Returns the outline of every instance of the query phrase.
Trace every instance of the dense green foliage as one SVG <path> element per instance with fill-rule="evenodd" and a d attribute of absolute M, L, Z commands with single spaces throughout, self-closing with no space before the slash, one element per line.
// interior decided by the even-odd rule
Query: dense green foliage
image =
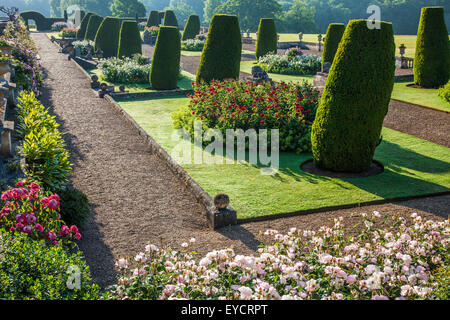
<path fill-rule="evenodd" d="M 223 80 L 227 78 L 231 78 L 235 79 L 239 78 L 240 65 L 242 45 L 239 23 L 237 16 L 217 14 L 213 17 L 209 29 L 205 45 L 203 49 L 202 54 L 197 73 L 196 82 L 204 81 L 208 82 L 212 80 Z"/>
<path fill-rule="evenodd" d="M 439 93 L 438 93 L 441 98 L 445 101 L 450 103 L 450 80 L 446 85 L 439 89 Z"/>
<path fill-rule="evenodd" d="M 173 26 L 178 28 L 178 22 L 176 17 L 173 11 L 171 10 L 166 10 L 164 16 L 163 25 L 166 26 Z"/>
<path fill-rule="evenodd" d="M 34 20 L 36 24 L 36 27 L 38 31 L 44 31 L 51 30 L 51 26 L 56 22 L 65 22 L 64 18 L 47 18 L 39 12 L 35 11 L 24 11 L 19 14 L 28 26 L 28 20 Z"/>
<path fill-rule="evenodd" d="M 277 46 L 278 42 L 277 37 L 277 32 L 274 19 L 266 18 L 261 18 L 259 26 L 257 36 L 256 50 L 255 53 L 257 59 L 269 53 L 277 54 Z"/>
<path fill-rule="evenodd" d="M 84 40 L 89 40 L 94 41 L 98 30 L 104 18 L 97 15 L 92 15 L 89 20 L 86 30 L 86 34 L 85 35 Z"/>
<path fill-rule="evenodd" d="M 200 19 L 198 15 L 190 15 L 187 22 L 184 30 L 183 35 L 181 40 L 184 41 L 189 39 L 193 39 L 199 34 L 200 30 Z"/>
<path fill-rule="evenodd" d="M 414 79 L 415 83 L 423 87 L 430 88 L 436 88 L 447 83 L 450 77 L 450 48 L 447 30 L 444 19 L 444 7 L 427 7 L 422 9 L 420 22 L 417 35 L 414 65 Z"/>
<path fill-rule="evenodd" d="M 161 21 L 159 17 L 159 12 L 157 11 L 151 11 L 148 18 L 147 23 L 147 27 L 151 27 L 154 26 L 158 27 L 159 26 Z"/>
<path fill-rule="evenodd" d="M 325 39 L 323 48 L 322 59 L 322 65 L 324 62 L 328 62 L 332 63 L 337 50 L 339 45 L 339 43 L 345 30 L 345 25 L 338 23 L 331 23 L 328 28 Z"/>
<path fill-rule="evenodd" d="M 90 17 L 95 14 L 91 12 L 88 12 L 81 21 L 81 23 L 77 33 L 77 38 L 80 39 L 84 39 L 85 37 L 87 27 Z"/>
<path fill-rule="evenodd" d="M 142 54 L 142 41 L 140 35 L 139 29 L 137 23 L 134 21 L 123 21 L 121 27 L 119 39 L 119 45 L 117 57 L 121 58 L 122 57 L 130 57 L 136 54 Z"/>
<path fill-rule="evenodd" d="M 149 79 L 152 87 L 159 90 L 165 90 L 176 89 L 177 85 L 180 66 L 180 34 L 178 28 L 172 27 L 161 26 L 156 43 L 153 56 Z"/>
<path fill-rule="evenodd" d="M 111 6 L 110 5 L 111 14 L 116 17 L 130 17 L 139 16 L 137 17 L 145 16 L 147 11 L 144 4 L 139 0 L 113 0 Z"/>
<path fill-rule="evenodd" d="M 392 24 L 381 21 L 381 28 L 371 30 L 367 28 L 367 20 L 350 20 L 340 43 L 321 98 L 316 118 L 313 124 L 311 137 L 313 157 L 317 167 L 333 171 L 360 172 L 370 168 L 375 150 L 379 144 L 383 120 L 387 112 L 394 81 L 395 63 L 395 47 L 393 35 Z"/>
<path fill-rule="evenodd" d="M 73 188 L 66 188 L 68 189 L 59 192 L 58 194 L 61 200 L 60 203 L 60 213 L 62 218 L 67 225 L 76 225 L 79 227 L 83 225 L 90 214 L 91 210 L 87 196 L 81 191 Z"/>
<path fill-rule="evenodd" d="M 99 27 L 99 28 L 94 40 L 95 45 L 94 46 L 95 50 L 101 49 L 103 52 L 103 57 L 106 58 L 113 57 L 117 55 L 119 42 L 119 38 L 121 23 L 119 19 L 111 17 L 107 17 L 103 19 L 103 20 Z"/>
<path fill-rule="evenodd" d="M 91 284 L 91 277 L 89 269 L 80 251 L 71 255 L 65 247 L 57 245 L 53 246 L 48 245 L 43 241 L 34 241 L 24 234 L 11 234 L 0 230 L 0 295 L 1 299 L 22 300 L 41 300 L 100 299 L 100 288 L 95 284 Z M 73 272 L 77 271 L 72 266 L 77 266 L 80 273 L 79 288 L 69 289 L 68 284 L 77 285 Z"/>

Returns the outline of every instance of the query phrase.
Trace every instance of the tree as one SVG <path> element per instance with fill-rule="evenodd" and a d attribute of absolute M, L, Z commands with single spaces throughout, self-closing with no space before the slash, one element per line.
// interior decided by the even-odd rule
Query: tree
<path fill-rule="evenodd" d="M 146 16 L 146 10 L 145 6 L 141 1 L 137 0 L 114 0 L 110 7 L 111 12 L 113 16 L 118 17 L 135 17 L 137 14 L 139 17 Z"/>
<path fill-rule="evenodd" d="M 101 49 L 103 52 L 103 57 L 106 58 L 113 57 L 117 56 L 121 23 L 120 19 L 111 17 L 106 17 L 102 22 L 95 37 L 95 47 L 94 45 L 95 50 Z"/>
<path fill-rule="evenodd" d="M 113 0 L 57 0 L 60 2 L 57 15 L 60 16 L 62 15 L 63 11 L 72 5 L 78 5 L 81 10 L 88 12 L 92 12 L 102 16 L 107 16 L 112 14 L 109 8 Z"/>
<path fill-rule="evenodd" d="M 189 39 L 193 39 L 199 34 L 200 30 L 200 21 L 199 17 L 200 16 L 194 15 L 189 16 L 189 17 L 183 32 L 182 38 L 182 42 Z"/>
<path fill-rule="evenodd" d="M 143 2 L 149 11 L 150 10 L 161 11 L 165 9 L 165 8 L 169 6 L 170 0 L 143 0 Z"/>
<path fill-rule="evenodd" d="M 204 24 L 209 25 L 212 18 L 215 13 L 215 10 L 225 1 L 223 0 L 206 0 L 204 5 L 203 14 L 203 18 Z"/>
<path fill-rule="evenodd" d="M 256 46 L 255 55 L 257 59 L 264 56 L 269 53 L 277 54 L 277 43 L 278 45 L 277 37 L 277 33 L 274 19 L 268 18 L 261 18 L 259 26 L 257 36 L 257 42 Z"/>
<path fill-rule="evenodd" d="M 342 36 L 345 30 L 345 25 L 338 23 L 331 23 L 328 28 L 325 39 L 322 55 L 322 67 L 325 62 L 328 62 L 332 64 Z"/>
<path fill-rule="evenodd" d="M 183 0 L 171 0 L 170 3 L 169 7 L 165 9 L 168 10 L 173 11 L 173 12 L 177 18 L 178 22 L 179 20 L 180 25 L 184 25 L 186 22 L 189 16 L 195 14 L 195 13 L 194 9 Z"/>
<path fill-rule="evenodd" d="M 142 54 L 142 41 L 140 35 L 139 29 L 136 21 L 123 21 L 121 27 L 119 38 L 119 46 L 117 56 L 119 58 L 126 57 L 130 57 L 136 54 Z"/>
<path fill-rule="evenodd" d="M 318 32 L 318 28 L 315 22 L 315 17 L 316 11 L 315 7 L 310 5 L 303 0 L 294 0 L 290 8 L 287 12 L 282 12 L 277 15 L 277 24 L 279 31 L 289 33 L 297 33 L 301 32 L 306 33 L 314 33 Z"/>

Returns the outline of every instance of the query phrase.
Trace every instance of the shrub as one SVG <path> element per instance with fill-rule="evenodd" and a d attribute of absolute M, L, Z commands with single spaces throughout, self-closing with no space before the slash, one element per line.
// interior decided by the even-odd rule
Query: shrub
<path fill-rule="evenodd" d="M 299 47 L 295 47 L 288 49 L 285 53 L 285 55 L 289 58 L 293 58 L 298 56 L 302 56 L 303 54 Z"/>
<path fill-rule="evenodd" d="M 94 41 L 98 30 L 103 20 L 104 19 L 100 16 L 96 15 L 92 15 L 89 20 L 87 27 L 86 32 L 84 39 L 85 40 L 89 40 Z"/>
<path fill-rule="evenodd" d="M 428 88 L 436 88 L 447 83 L 450 77 L 450 49 L 447 29 L 445 24 L 443 7 L 426 7 L 421 9 L 421 16 L 418 29 L 415 56 L 413 69 L 414 71 L 414 80 L 417 85 Z"/>
<path fill-rule="evenodd" d="M 39 300 L 100 299 L 100 288 L 95 284 L 91 284 L 91 277 L 89 268 L 83 258 L 81 251 L 73 254 L 69 253 L 67 249 L 61 246 L 48 246 L 41 242 L 32 240 L 24 235 L 13 235 L 0 231 L 0 273 L 0 295 L 2 299 L 15 300 Z M 67 283 L 77 284 L 71 280 L 73 266 L 77 266 L 80 273 L 80 288 L 69 289 Z"/>
<path fill-rule="evenodd" d="M 75 38 L 77 34 L 77 28 L 64 28 L 59 32 L 59 36 L 67 38 Z"/>
<path fill-rule="evenodd" d="M 450 103 L 450 80 L 445 86 L 439 89 L 438 94 L 443 100 Z"/>
<path fill-rule="evenodd" d="M 193 39 L 199 34 L 200 30 L 200 20 L 198 15 L 190 15 L 188 19 L 184 30 L 183 35 L 181 40 L 184 41 L 191 39 Z"/>
<path fill-rule="evenodd" d="M 314 55 L 305 55 L 299 56 L 295 55 L 285 55 L 269 54 L 258 59 L 258 65 L 266 72 L 281 74 L 304 75 L 311 75 L 317 73 L 321 68 L 321 57 Z"/>
<path fill-rule="evenodd" d="M 119 38 L 121 23 L 120 19 L 115 18 L 111 17 L 107 17 L 103 19 L 103 20 L 99 27 L 99 28 L 94 40 L 94 49 L 97 50 L 100 48 L 103 52 L 103 57 L 107 58 L 116 56 L 118 51 L 119 42 Z"/>
<path fill-rule="evenodd" d="M 268 18 L 261 18 L 260 21 L 257 35 L 257 39 L 255 55 L 257 59 L 264 56 L 269 53 L 277 54 L 277 48 L 278 42 L 277 37 L 277 33 L 274 19 Z"/>
<path fill-rule="evenodd" d="M 53 23 L 51 27 L 51 31 L 55 31 L 59 32 L 60 31 L 64 28 L 68 28 L 69 27 L 67 23 L 65 22 L 57 22 Z"/>
<path fill-rule="evenodd" d="M 324 62 L 328 62 L 332 63 L 340 42 L 343 34 L 345 30 L 345 25 L 341 23 L 331 23 L 328 27 L 323 48 L 322 59 L 322 65 Z"/>
<path fill-rule="evenodd" d="M 175 13 L 171 10 L 166 10 L 164 14 L 164 18 L 163 23 L 164 26 L 171 26 L 179 28 L 178 27 L 178 22 Z"/>
<path fill-rule="evenodd" d="M 121 59 L 114 57 L 107 59 L 103 59 L 99 62 L 98 67 L 101 70 L 103 79 L 110 82 L 120 84 L 129 84 L 148 83 L 149 76 L 150 66 L 147 61 L 142 61 L 139 55 L 135 55 L 132 59 L 127 57 Z"/>
<path fill-rule="evenodd" d="M 60 199 L 61 199 L 60 206 L 60 211 L 62 219 L 69 225 L 83 226 L 86 220 L 89 216 L 91 212 L 91 209 L 88 198 L 83 192 L 74 188 L 67 188 L 59 193 Z"/>
<path fill-rule="evenodd" d="M 190 51 L 202 51 L 203 48 L 205 43 L 205 40 L 191 39 L 180 42 L 182 43 L 181 44 L 181 50 Z"/>
<path fill-rule="evenodd" d="M 314 160 L 317 167 L 334 171 L 360 172 L 370 168 L 375 149 L 380 142 L 380 136 L 383 120 L 387 112 L 394 81 L 395 63 L 395 46 L 393 37 L 392 24 L 381 21 L 380 29 L 368 29 L 366 20 L 350 20 L 339 46 L 327 80 L 312 129 L 312 148 Z"/>
<path fill-rule="evenodd" d="M 88 12 L 82 19 L 80 25 L 80 26 L 78 29 L 76 37 L 79 39 L 85 39 L 85 36 L 88 23 L 91 16 L 95 14 L 91 12 Z"/>
<path fill-rule="evenodd" d="M 154 26 L 159 27 L 161 19 L 160 20 L 159 12 L 157 11 L 151 11 L 148 18 L 146 27 L 152 27 Z"/>
<path fill-rule="evenodd" d="M 150 73 L 150 82 L 153 88 L 160 90 L 177 89 L 178 76 L 180 67 L 180 34 L 178 28 L 162 26 L 159 32 L 154 51 Z"/>
<path fill-rule="evenodd" d="M 64 18 L 47 18 L 39 12 L 35 11 L 24 11 L 20 13 L 20 17 L 27 23 L 28 20 L 33 20 L 37 23 L 36 24 L 37 31 L 43 31 L 50 30 L 52 26 L 55 22 L 64 22 Z"/>
<path fill-rule="evenodd" d="M 25 160 L 25 164 L 24 173 L 32 180 L 43 185 L 44 189 L 55 191 L 62 189 L 67 185 L 72 168 L 62 135 L 57 128 L 58 126 L 54 118 L 48 116 L 48 112 L 42 104 L 38 101 L 33 93 L 22 92 L 19 97 L 19 102 L 17 107 L 18 119 L 18 127 L 24 138 L 21 153 Z"/>
<path fill-rule="evenodd" d="M 11 232 L 27 234 L 31 238 L 35 240 L 45 240 L 55 245 L 59 243 L 69 244 L 74 240 L 78 240 L 82 237 L 77 228 L 74 224 L 69 228 L 61 218 L 59 211 L 60 199 L 58 195 L 46 192 L 35 183 L 31 183 L 27 186 L 24 182 L 17 182 L 17 188 L 5 191 L 1 194 L 0 207 L 0 227 Z"/>
<path fill-rule="evenodd" d="M 209 82 L 214 79 L 219 81 L 229 78 L 239 79 L 240 63 L 242 46 L 239 23 L 237 16 L 231 15 L 215 14 L 211 21 L 205 45 L 203 49 L 196 77 L 196 82 L 204 81 Z"/>
<path fill-rule="evenodd" d="M 414 213 L 414 223 L 407 223 L 404 218 L 395 217 L 391 219 L 378 217 L 381 213 L 375 212 L 370 216 L 366 215 L 356 236 L 344 228 L 352 228 L 344 224 L 343 218 L 334 219 L 332 227 L 324 226 L 317 230 L 299 230 L 292 228 L 285 235 L 273 229 L 263 233 L 264 243 L 253 256 L 236 255 L 232 248 L 211 251 L 200 259 L 190 248 L 197 241 L 193 238 L 180 246 L 185 248 L 178 252 L 170 248 L 160 248 L 149 243 L 143 251 L 134 257 L 134 261 L 124 258 L 119 259 L 116 264 L 120 277 L 117 285 L 112 288 L 112 294 L 117 298 L 135 299 L 250 300 L 384 300 L 392 299 L 405 300 L 448 298 L 448 282 L 444 281 L 448 276 L 443 275 L 449 262 L 449 220 L 438 222 L 423 219 Z"/>
<path fill-rule="evenodd" d="M 119 45 L 117 57 L 121 58 L 122 57 L 130 57 L 136 54 L 142 54 L 142 42 L 136 21 L 123 21 L 120 32 L 119 41 Z"/>
<path fill-rule="evenodd" d="M 313 90 L 312 86 L 306 83 L 302 85 L 281 83 L 273 89 L 268 82 L 257 86 L 250 82 L 231 80 L 221 82 L 212 81 L 210 85 L 203 83 L 194 85 L 194 94 L 190 96 L 190 103 L 176 112 L 172 115 L 175 128 L 183 128 L 189 131 L 193 137 L 194 130 L 193 125 L 195 121 L 202 121 L 204 131 L 209 128 L 218 129 L 225 135 L 227 129 L 241 129 L 245 131 L 251 128 L 256 129 L 279 129 L 280 151 L 291 151 L 299 153 L 310 150 L 310 131 L 318 103 L 318 92 Z"/>

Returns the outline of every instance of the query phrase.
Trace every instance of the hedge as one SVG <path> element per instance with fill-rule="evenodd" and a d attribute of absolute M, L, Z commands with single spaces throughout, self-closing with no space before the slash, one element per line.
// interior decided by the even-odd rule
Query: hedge
<path fill-rule="evenodd" d="M 211 21 L 206 41 L 202 53 L 197 73 L 196 80 L 198 82 L 204 81 L 209 82 L 214 79 L 219 81 L 229 78 L 239 79 L 242 44 L 239 23 L 237 16 L 233 15 L 215 14 Z"/>
<path fill-rule="evenodd" d="M 375 150 L 379 143 L 383 120 L 387 112 L 394 81 L 395 65 L 395 46 L 394 42 L 392 24 L 385 22 L 380 22 L 380 29 L 367 29 L 367 20 L 350 20 L 335 56 L 319 105 L 316 117 L 312 127 L 311 139 L 313 156 L 316 167 L 338 172 L 361 172 L 370 168 Z"/>
<path fill-rule="evenodd" d="M 89 20 L 86 31 L 85 38 L 83 39 L 94 41 L 98 30 L 103 20 L 103 17 L 96 15 L 92 15 Z"/>
<path fill-rule="evenodd" d="M 184 41 L 189 39 L 193 39 L 199 34 L 200 30 L 200 20 L 198 15 L 190 15 L 186 23 L 181 40 Z"/>
<path fill-rule="evenodd" d="M 140 35 L 139 29 L 137 23 L 134 21 L 123 21 L 120 32 L 119 41 L 119 46 L 118 50 L 117 57 L 121 58 L 122 57 L 130 57 L 136 54 L 142 54 L 142 41 Z"/>
<path fill-rule="evenodd" d="M 164 19 L 163 24 L 165 26 L 173 26 L 178 28 L 178 22 L 174 12 L 171 10 L 166 10 L 164 15 Z"/>
<path fill-rule="evenodd" d="M 119 19 L 112 17 L 107 17 L 103 19 L 103 20 L 99 28 L 94 41 L 95 42 L 94 46 L 95 50 L 101 49 L 103 52 L 103 58 L 115 57 L 117 55 L 119 43 L 119 38 L 121 23 Z"/>
<path fill-rule="evenodd" d="M 159 32 L 156 43 L 151 66 L 149 79 L 151 84 L 154 89 L 163 90 L 177 89 L 177 85 L 180 66 L 180 52 L 181 48 L 180 35 L 178 28 L 174 27 L 161 26 Z"/>
<path fill-rule="evenodd" d="M 148 27 L 155 26 L 159 26 L 161 21 L 160 16 L 158 11 L 151 11 L 148 18 L 146 26 Z"/>
<path fill-rule="evenodd" d="M 277 54 L 277 46 L 278 44 L 277 33 L 274 19 L 268 18 L 261 18 L 260 21 L 257 36 L 256 50 L 255 53 L 257 59 L 269 53 Z"/>
<path fill-rule="evenodd" d="M 324 62 L 332 63 L 340 42 L 345 30 L 345 25 L 341 23 L 331 23 L 328 27 L 325 39 L 322 56 L 322 67 Z"/>
<path fill-rule="evenodd" d="M 426 88 L 436 88 L 447 83 L 450 77 L 450 49 L 447 29 L 445 24 L 443 7 L 426 7 L 421 9 L 421 16 L 419 24 L 416 43 L 416 47 L 414 63 L 414 80 L 416 84 Z"/>
<path fill-rule="evenodd" d="M 36 24 L 37 31 L 45 31 L 50 30 L 53 23 L 58 22 L 65 22 L 64 18 L 47 18 L 42 14 L 40 12 L 34 11 L 24 11 L 19 14 L 24 21 L 28 28 L 28 20 L 34 20 Z"/>
<path fill-rule="evenodd" d="M 90 17 L 95 14 L 91 12 L 88 12 L 82 19 L 80 25 L 79 29 L 78 29 L 76 37 L 79 39 L 84 39 L 86 32 L 87 27 Z"/>

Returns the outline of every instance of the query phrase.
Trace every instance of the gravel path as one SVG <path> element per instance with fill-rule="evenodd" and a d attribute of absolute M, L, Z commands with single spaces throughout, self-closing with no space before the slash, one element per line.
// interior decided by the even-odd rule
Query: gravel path
<path fill-rule="evenodd" d="M 90 266 L 94 280 L 103 287 L 115 282 L 114 260 L 122 256 L 133 256 L 144 248 L 145 244 L 149 242 L 177 247 L 192 237 L 197 239 L 194 249 L 203 254 L 211 250 L 233 246 L 236 252 L 242 254 L 252 254 L 262 239 L 258 232 L 273 228 L 284 232 L 292 227 L 313 229 L 327 222 L 330 218 L 342 216 L 354 223 L 356 219 L 349 216 L 353 212 L 369 212 L 375 210 L 385 213 L 408 215 L 415 211 L 426 217 L 438 219 L 448 218 L 450 195 L 426 198 L 366 207 L 362 209 L 346 209 L 228 227 L 215 232 L 207 227 L 204 210 L 158 157 L 152 155 L 144 142 L 120 115 L 104 100 L 97 97 L 90 88 L 89 82 L 73 61 L 68 61 L 42 33 L 31 33 L 40 53 L 45 74 L 43 102 L 56 117 L 57 122 L 61 124 L 74 166 L 72 182 L 75 187 L 87 194 L 92 205 L 93 214 L 82 230 L 83 238 L 80 245 Z"/>

